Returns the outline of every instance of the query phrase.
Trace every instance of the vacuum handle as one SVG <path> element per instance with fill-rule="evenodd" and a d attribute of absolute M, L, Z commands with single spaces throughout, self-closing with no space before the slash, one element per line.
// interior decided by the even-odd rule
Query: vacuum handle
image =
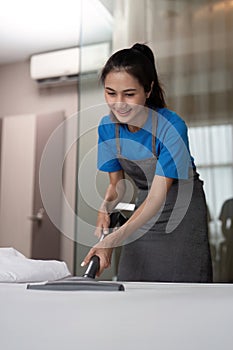
<path fill-rule="evenodd" d="M 100 265 L 100 258 L 96 255 L 94 255 L 91 259 L 88 265 L 87 269 L 84 274 L 83 277 L 88 278 L 94 279 L 99 269 Z"/>

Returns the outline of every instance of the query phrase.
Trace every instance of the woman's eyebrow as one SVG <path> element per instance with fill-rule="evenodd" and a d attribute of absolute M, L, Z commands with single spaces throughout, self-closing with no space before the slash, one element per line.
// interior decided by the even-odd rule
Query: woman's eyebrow
<path fill-rule="evenodd" d="M 122 91 L 126 92 L 135 91 L 138 89 L 134 88 L 129 88 Z"/>
<path fill-rule="evenodd" d="M 105 89 L 112 91 L 116 91 L 115 90 L 111 88 L 106 86 Z"/>
<path fill-rule="evenodd" d="M 129 88 L 124 90 L 123 91 L 123 92 L 136 91 L 136 88 Z M 113 88 L 109 87 L 106 86 L 105 89 L 108 90 L 116 92 L 115 91 Z"/>

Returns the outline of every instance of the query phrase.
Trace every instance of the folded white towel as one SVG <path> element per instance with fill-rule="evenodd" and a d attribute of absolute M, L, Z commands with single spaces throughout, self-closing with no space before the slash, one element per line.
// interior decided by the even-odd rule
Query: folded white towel
<path fill-rule="evenodd" d="M 54 260 L 41 260 L 29 259 L 19 252 L 13 248 L 0 248 L 0 282 L 19 282 L 23 283 L 32 282 L 51 281 L 60 279 L 66 277 L 70 275 L 70 273 L 65 262 L 58 261 Z"/>

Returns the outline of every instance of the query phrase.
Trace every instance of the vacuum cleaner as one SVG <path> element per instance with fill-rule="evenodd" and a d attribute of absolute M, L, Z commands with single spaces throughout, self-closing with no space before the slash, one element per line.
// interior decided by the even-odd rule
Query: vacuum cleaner
<path fill-rule="evenodd" d="M 41 290 L 64 291 L 76 291 L 80 290 L 85 291 L 124 291 L 125 289 L 123 284 L 116 282 L 108 282 L 96 281 L 95 278 L 100 266 L 100 260 L 98 256 L 94 255 L 91 259 L 85 272 L 82 277 L 75 276 L 69 277 L 59 280 L 49 282 L 33 284 L 28 284 L 26 289 Z M 120 212 L 113 212 L 110 216 L 110 231 L 117 227 L 121 226 L 128 219 Z M 101 236 L 100 241 L 104 239 L 105 235 L 104 232 Z"/>

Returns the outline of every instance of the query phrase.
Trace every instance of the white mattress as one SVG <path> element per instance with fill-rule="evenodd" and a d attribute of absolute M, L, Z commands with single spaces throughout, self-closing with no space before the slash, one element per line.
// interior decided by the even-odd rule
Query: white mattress
<path fill-rule="evenodd" d="M 17 349 L 30 350 L 44 349 L 55 350 L 92 350 L 129 350 L 156 350 L 203 350 L 232 349 L 233 299 L 233 285 L 223 284 L 219 285 L 137 283 L 124 283 L 126 292 L 103 292 L 77 291 L 63 292 L 26 290 L 26 284 L 8 284 L 2 283 L 0 287 L 0 329 L 1 335 L 0 342 L 2 350 L 13 350 Z"/>

